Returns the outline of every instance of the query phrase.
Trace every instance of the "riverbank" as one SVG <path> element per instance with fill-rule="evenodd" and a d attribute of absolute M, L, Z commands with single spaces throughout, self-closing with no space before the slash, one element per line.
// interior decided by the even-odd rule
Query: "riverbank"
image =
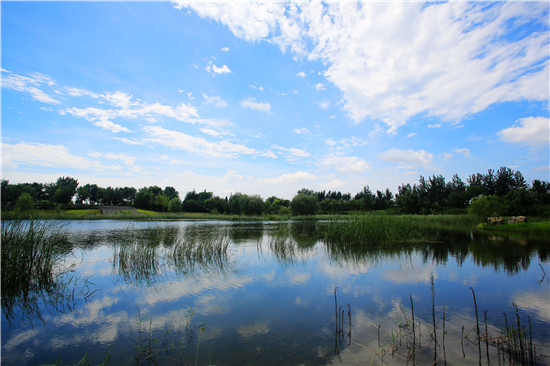
<path fill-rule="evenodd" d="M 481 223 L 477 225 L 477 229 L 484 232 L 488 232 L 503 236 L 507 236 L 527 238 L 550 238 L 550 220 L 547 218 L 529 218 L 529 222 L 513 223 L 507 224 L 509 223 L 495 225 L 487 223 Z"/>

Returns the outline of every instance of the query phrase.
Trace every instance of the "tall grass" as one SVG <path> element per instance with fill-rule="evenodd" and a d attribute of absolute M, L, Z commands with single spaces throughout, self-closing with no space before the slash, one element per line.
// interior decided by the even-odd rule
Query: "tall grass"
<path fill-rule="evenodd" d="M 440 230 L 451 230 L 456 229 L 461 230 L 474 228 L 475 222 L 471 218 L 465 215 L 460 216 L 450 215 L 423 216 L 409 215 L 366 214 L 368 215 L 358 215 L 347 218 L 337 217 L 330 219 L 323 231 L 323 238 L 327 243 L 332 245 L 336 244 L 344 248 L 351 248 L 359 246 L 375 246 L 438 240 Z"/>
<path fill-rule="evenodd" d="M 199 225 L 192 225 L 179 232 L 177 228 L 154 228 L 142 230 L 129 229 L 115 241 L 113 253 L 113 272 L 120 276 L 126 281 L 149 286 L 154 284 L 161 277 L 171 271 L 177 274 L 186 274 L 199 270 L 204 271 L 223 270 L 227 264 L 227 250 L 230 242 L 228 230 L 223 228 Z"/>
<path fill-rule="evenodd" d="M 67 265 L 65 261 L 66 256 L 71 252 L 72 247 L 67 235 L 59 224 L 51 221 L 29 220 L 2 221 L 1 270 L 1 276 L 2 294 L 1 301 L 4 314 L 8 320 L 15 316 L 18 307 L 21 311 L 23 316 L 33 314 L 40 316 L 40 305 L 45 303 L 59 307 L 70 306 L 71 300 L 74 300 L 74 290 L 71 285 L 75 285 L 75 277 L 65 276 L 73 269 L 72 265 Z"/>

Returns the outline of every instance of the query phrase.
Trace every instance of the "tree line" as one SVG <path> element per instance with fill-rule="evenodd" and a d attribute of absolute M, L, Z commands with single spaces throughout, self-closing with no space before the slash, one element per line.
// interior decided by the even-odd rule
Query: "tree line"
<path fill-rule="evenodd" d="M 45 184 L 39 183 L 10 184 L 6 179 L 1 181 L 2 209 L 15 209 L 22 210 L 36 208 L 51 209 L 57 207 L 92 207 L 102 205 L 126 205 L 161 212 L 194 212 L 245 215 L 277 214 L 310 215 L 319 213 L 332 214 L 365 211 L 386 210 L 398 213 L 416 214 L 457 213 L 469 212 L 480 216 L 503 215 L 529 215 L 550 216 L 550 183 L 536 179 L 529 186 L 521 173 L 504 166 L 495 171 L 490 168 L 486 174 L 479 173 L 471 175 L 464 182 L 456 173 L 449 182 L 441 174 L 425 178 L 421 175 L 417 184 L 401 184 L 395 196 L 389 189 L 373 191 L 367 186 L 354 195 L 337 191 L 315 191 L 304 188 L 299 190 L 292 200 L 271 196 L 264 200 L 260 196 L 237 193 L 223 198 L 205 190 L 201 192 L 190 191 L 182 198 L 174 187 L 149 186 L 138 189 L 131 187 L 100 187 L 95 184 L 80 185 L 76 179 L 69 177 L 61 177 L 54 183 Z"/>

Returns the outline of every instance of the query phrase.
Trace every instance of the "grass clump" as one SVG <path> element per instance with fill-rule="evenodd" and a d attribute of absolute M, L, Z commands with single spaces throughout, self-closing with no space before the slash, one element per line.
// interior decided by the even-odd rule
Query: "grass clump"
<path fill-rule="evenodd" d="M 1 269 L 1 278 L 2 294 L 1 301 L 4 314 L 8 320 L 14 317 L 16 307 L 21 309 L 21 315 L 33 313 L 40 317 L 40 303 L 48 303 L 58 308 L 69 304 L 66 300 L 74 294 L 69 285 L 74 282 L 74 278 L 65 276 L 73 267 L 65 265 L 65 258 L 70 253 L 72 248 L 67 235 L 56 222 L 36 220 L 13 220 L 2 222 Z"/>
<path fill-rule="evenodd" d="M 474 224 L 466 215 L 462 216 L 443 215 L 429 216 L 405 215 L 369 214 L 365 215 L 358 215 L 347 218 L 339 217 L 332 218 L 324 228 L 323 236 L 327 243 L 346 247 L 386 245 L 438 240 L 440 230 L 447 230 L 453 227 L 460 228 L 470 227 Z"/>

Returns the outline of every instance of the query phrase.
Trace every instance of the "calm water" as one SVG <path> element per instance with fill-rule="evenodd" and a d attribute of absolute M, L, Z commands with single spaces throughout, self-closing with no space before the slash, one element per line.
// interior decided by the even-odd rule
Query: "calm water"
<path fill-rule="evenodd" d="M 411 297 L 413 302 L 415 319 L 414 360 L 417 364 L 431 364 L 435 358 L 441 364 L 478 364 L 479 350 L 476 341 L 476 318 L 471 288 L 475 290 L 481 334 L 485 334 L 485 315 L 489 337 L 495 340 L 507 323 L 516 325 L 516 304 L 522 326 L 530 321 L 538 364 L 550 364 L 550 247 L 548 242 L 531 242 L 470 234 L 442 234 L 442 242 L 380 250 L 374 249 L 362 252 L 342 252 L 318 240 L 318 223 L 233 223 L 210 221 L 147 222 L 99 221 L 74 221 L 65 223 L 64 229 L 70 232 L 74 248 L 60 267 L 74 269 L 58 279 L 63 284 L 55 298 L 46 294 L 2 310 L 2 363 L 8 365 L 53 363 L 74 364 L 84 357 L 94 365 L 109 357 L 109 364 L 225 365 L 356 364 L 408 364 L 412 364 Z M 492 364 L 498 364 L 501 356 L 491 344 L 489 352 Z M 486 344 L 481 343 L 482 363 L 487 364 Z M 437 345 L 434 340 L 434 316 Z"/>

